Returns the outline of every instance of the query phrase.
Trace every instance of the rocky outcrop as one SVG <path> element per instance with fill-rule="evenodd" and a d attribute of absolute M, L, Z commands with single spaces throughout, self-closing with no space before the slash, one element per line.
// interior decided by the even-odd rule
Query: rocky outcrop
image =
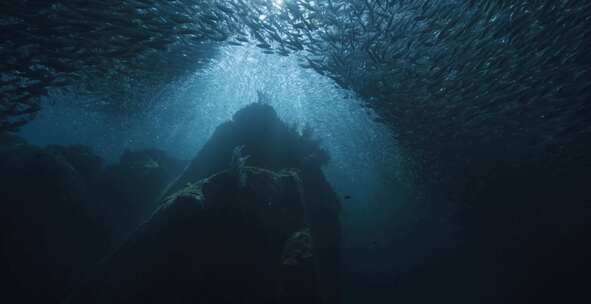
<path fill-rule="evenodd" d="M 328 303 L 337 303 L 339 297 L 338 284 L 339 276 L 341 228 L 339 216 L 341 203 L 320 168 L 329 162 L 329 155 L 320 146 L 318 140 L 314 139 L 311 129 L 305 128 L 301 131 L 287 125 L 278 117 L 273 107 L 264 103 L 253 103 L 238 111 L 231 120 L 220 125 L 180 177 L 169 188 L 166 193 L 170 194 L 179 189 L 188 182 L 192 182 L 210 176 L 227 168 L 232 159 L 233 151 L 236 147 L 242 147 L 242 153 L 249 156 L 246 164 L 272 170 L 297 169 L 302 182 L 303 192 L 308 203 L 308 217 L 315 244 L 320 277 L 319 281 L 324 299 Z"/>
<path fill-rule="evenodd" d="M 28 145 L 23 141 L 13 140 L 12 143 L 5 142 L 0 148 L 0 240 L 1 268 L 6 268 L 0 274 L 0 279 L 3 283 L 3 299 L 14 299 L 21 303 L 56 303 L 64 296 L 68 279 L 86 265 L 92 263 L 101 249 L 102 232 L 87 208 L 91 203 L 84 181 L 86 173 L 91 173 L 80 168 L 94 166 L 95 159 L 91 157 L 87 158 L 84 151 L 75 147 L 69 149 L 41 148 Z"/>
<path fill-rule="evenodd" d="M 339 276 L 341 229 L 339 217 L 340 209 L 340 201 L 325 177 L 321 169 L 329 160 L 329 156 L 312 134 L 312 130 L 305 128 L 300 132 L 294 127 L 290 127 L 280 120 L 275 111 L 270 105 L 263 103 L 253 103 L 235 113 L 232 120 L 220 125 L 184 172 L 169 188 L 166 193 L 171 194 L 183 187 L 188 182 L 193 182 L 226 169 L 232 160 L 233 152 L 236 147 L 242 147 L 242 153 L 249 156 L 246 164 L 271 170 L 294 169 L 298 170 L 308 207 L 307 213 L 316 249 L 322 293 L 327 303 L 337 303 L 339 296 L 338 286 Z"/>
<path fill-rule="evenodd" d="M 327 152 L 320 148 L 319 142 L 312 137 L 312 131 L 308 128 L 300 132 L 294 127 L 290 127 L 280 120 L 275 111 L 270 105 L 259 103 L 253 103 L 235 113 L 233 119 L 218 126 L 211 137 L 202 148 L 182 175 L 168 189 L 169 194 L 183 187 L 186 183 L 208 177 L 227 168 L 231 161 L 234 149 L 240 146 L 244 147 L 242 152 L 249 156 L 248 165 L 275 170 L 279 170 L 287 168 L 319 168 L 330 160 Z M 339 204 L 338 201 L 331 203 Z"/>
<path fill-rule="evenodd" d="M 25 302 L 57 303 L 68 294 L 71 303 L 132 303 L 136 302 L 199 303 L 337 303 L 340 235 L 339 201 L 320 168 L 328 161 L 328 156 L 311 136 L 310 130 L 298 131 L 281 122 L 272 107 L 255 103 L 238 112 L 231 121 L 220 126 L 189 166 L 169 187 L 164 187 L 179 174 L 184 164 L 157 150 L 127 151 L 118 163 L 106 166 L 89 148 L 81 146 L 61 146 L 35 147 L 14 136 L 0 136 L 0 204 L 1 280 L 8 283 L 5 297 Z"/>
<path fill-rule="evenodd" d="M 235 114 L 233 120 L 219 126 L 209 140 L 177 180 L 168 187 L 158 210 L 116 252 L 97 267 L 97 271 L 71 295 L 70 303 L 156 303 L 161 302 L 184 303 L 338 303 L 338 285 L 340 257 L 340 241 L 339 200 L 324 176 L 320 167 L 328 161 L 328 156 L 311 136 L 310 129 L 300 132 L 285 125 L 277 116 L 273 108 L 265 104 L 258 103 L 246 107 Z"/>
<path fill-rule="evenodd" d="M 158 205 L 160 195 L 164 188 L 182 172 L 186 162 L 168 156 L 164 151 L 155 149 L 147 149 L 143 150 L 126 150 L 122 155 L 119 162 L 105 167 L 101 175 L 92 189 L 96 190 L 93 194 L 96 203 L 92 212 L 101 222 L 106 224 L 105 229 L 112 243 L 119 244 L 142 223 L 147 219 Z"/>
<path fill-rule="evenodd" d="M 66 295 L 69 282 L 78 277 L 91 265 L 106 254 L 140 223 L 149 216 L 162 189 L 181 169 L 182 164 L 176 164 L 174 160 L 166 158 L 162 152 L 154 151 L 127 152 L 120 162 L 105 168 L 101 159 L 87 146 L 56 146 L 39 147 L 30 145 L 16 135 L 0 134 L 0 257 L 0 282 L 6 282 L 4 299 L 18 299 L 18 303 L 57 303 Z M 145 159 L 145 155 L 154 155 L 149 169 L 128 165 L 134 160 Z"/>
<path fill-rule="evenodd" d="M 230 169 L 196 182 L 187 184 L 181 189 L 169 196 L 148 221 L 117 252 L 98 267 L 98 273 L 70 298 L 70 303 L 320 303 L 313 249 L 305 212 L 306 206 L 299 177 L 295 171 L 276 172 L 247 166 L 243 171 L 245 183 L 241 185 L 238 181 L 241 177 Z"/>

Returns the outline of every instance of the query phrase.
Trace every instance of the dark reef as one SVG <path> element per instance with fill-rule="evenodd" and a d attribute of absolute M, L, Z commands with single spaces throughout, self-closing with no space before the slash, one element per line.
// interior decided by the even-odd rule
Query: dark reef
<path fill-rule="evenodd" d="M 171 194 L 188 182 L 194 182 L 227 168 L 231 161 L 234 147 L 244 146 L 243 153 L 249 155 L 248 165 L 272 170 L 297 169 L 302 182 L 303 191 L 308 208 L 307 213 L 310 227 L 314 238 L 320 278 L 323 293 L 331 303 L 338 299 L 338 278 L 340 259 L 339 249 L 341 236 L 339 219 L 340 205 L 339 199 L 327 181 L 320 168 L 330 160 L 327 152 L 321 149 L 318 142 L 312 135 L 312 130 L 306 128 L 300 133 L 293 127 L 287 126 L 280 120 L 272 107 L 263 103 L 254 103 L 238 111 L 230 121 L 220 125 L 179 179 L 172 184 L 167 193 Z"/>
<path fill-rule="evenodd" d="M 274 172 L 247 166 L 244 171 L 247 182 L 242 189 L 237 182 L 237 175 L 228 170 L 188 185 L 169 197 L 148 222 L 143 225 L 126 244 L 100 266 L 98 273 L 88 285 L 73 296 L 69 303 L 320 303 L 319 294 L 315 286 L 316 280 L 312 255 L 299 252 L 311 251 L 311 243 L 301 242 L 303 246 L 289 246 L 287 242 L 289 238 L 305 232 L 306 223 L 298 176 L 295 172 Z M 302 257 L 300 259 L 286 258 L 291 256 Z"/>
<path fill-rule="evenodd" d="M 168 188 L 162 204 L 149 221 L 142 225 L 121 248 L 102 262 L 88 280 L 72 294 L 69 303 L 151 303 L 162 302 L 185 303 L 338 303 L 338 281 L 340 232 L 338 199 L 319 168 L 328 160 L 327 155 L 310 136 L 309 130 L 303 135 L 281 122 L 272 107 L 257 102 L 237 112 L 232 121 L 221 125 L 181 176 Z M 237 151 L 248 155 L 238 157 L 242 162 L 237 162 Z M 242 163 L 247 158 L 248 166 Z"/>
<path fill-rule="evenodd" d="M 183 162 L 166 156 L 164 152 L 155 150 L 131 151 L 125 153 L 118 164 L 104 166 L 101 158 L 94 154 L 90 148 L 83 146 L 50 146 L 43 148 L 30 145 L 16 136 L 4 134 L 0 136 L 0 217 L 1 267 L 0 281 L 6 282 L 4 298 L 17 300 L 21 303 L 57 303 L 65 296 L 71 282 L 82 275 L 96 261 L 109 252 L 151 214 L 161 190 L 182 170 Z"/>
<path fill-rule="evenodd" d="M 184 172 L 185 163 L 157 150 L 125 151 L 117 164 L 107 165 L 86 146 L 48 146 L 43 148 L 30 145 L 16 136 L 2 135 L 0 154 L 2 234 L 2 281 L 9 282 L 6 297 L 24 302 L 56 303 L 65 300 L 70 303 L 329 303 L 339 303 L 340 225 L 339 219 L 340 205 L 338 198 L 325 178 L 321 168 L 328 160 L 327 154 L 312 137 L 309 128 L 300 132 L 279 120 L 273 108 L 257 102 L 238 112 L 231 121 L 220 126 Z"/>

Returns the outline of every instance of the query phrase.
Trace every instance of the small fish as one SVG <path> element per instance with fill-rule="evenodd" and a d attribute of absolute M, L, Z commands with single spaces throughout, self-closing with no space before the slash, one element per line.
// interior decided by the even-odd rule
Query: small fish
<path fill-rule="evenodd" d="M 265 49 L 269 49 L 272 47 L 269 44 L 265 43 L 260 43 L 255 45 L 257 46 L 257 47 Z"/>
<path fill-rule="evenodd" d="M 591 21 L 588 17 L 589 4 L 584 1 L 542 1 L 525 5 L 507 4 L 501 1 L 369 1 L 365 0 L 285 1 L 283 8 L 277 8 L 273 1 L 206 1 L 122 0 L 114 7 L 108 1 L 24 1 L 18 5 L 2 5 L 2 38 L 0 48 L 2 73 L 16 82 L 37 85 L 6 88 L 2 78 L 0 109 L 13 100 L 34 103 L 54 86 L 76 84 L 91 92 L 97 81 L 96 90 L 104 92 L 115 83 L 123 83 L 124 75 L 163 85 L 184 74 L 189 66 L 198 68 L 208 49 L 221 42 L 236 45 L 253 41 L 264 53 L 315 58 L 301 65 L 333 79 L 335 83 L 359 93 L 369 107 L 377 112 L 382 122 L 393 129 L 401 145 L 418 146 L 424 151 L 476 138 L 489 141 L 525 131 L 551 138 L 574 141 L 577 135 L 563 136 L 558 125 L 584 125 L 585 119 L 568 114 L 571 108 L 587 114 L 590 83 L 586 42 L 591 39 Z M 552 117 L 555 125 L 530 122 L 527 116 Z M 167 72 L 154 75 L 155 68 Z M 199 58 L 190 63 L 186 58 Z M 135 102 L 142 105 L 140 97 Z"/>

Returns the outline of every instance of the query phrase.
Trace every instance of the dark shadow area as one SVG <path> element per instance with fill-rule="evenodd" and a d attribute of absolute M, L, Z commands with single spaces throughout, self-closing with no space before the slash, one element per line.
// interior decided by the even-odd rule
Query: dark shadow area
<path fill-rule="evenodd" d="M 43 148 L 29 145 L 23 140 L 15 136 L 4 134 L 0 136 L 0 211 L 1 219 L 0 236 L 2 261 L 0 281 L 7 283 L 4 297 L 23 303 L 58 303 L 65 295 L 70 281 L 80 276 L 95 262 L 110 251 L 152 213 L 161 190 L 182 170 L 184 162 L 170 158 L 164 152 L 156 150 L 127 151 L 117 164 L 104 166 L 102 160 L 86 146 L 48 146 Z"/>
<path fill-rule="evenodd" d="M 375 298 L 395 298 L 404 303 L 427 303 L 442 300 L 459 303 L 540 303 L 575 302 L 588 297 L 585 276 L 591 269 L 591 247 L 585 236 L 589 235 L 591 219 L 591 198 L 587 184 L 590 179 L 588 149 L 581 145 L 570 145 L 560 154 L 551 153 L 541 154 L 534 158 L 528 158 L 530 151 L 524 148 L 523 155 L 512 154 L 525 143 L 515 142 L 509 154 L 501 145 L 496 149 L 490 146 L 473 146 L 439 155 L 441 161 L 452 160 L 459 155 L 471 155 L 463 165 L 451 168 L 446 174 L 455 178 L 432 180 L 413 190 L 414 196 L 400 208 L 391 213 L 389 223 L 390 237 L 382 249 L 390 255 L 391 261 L 383 272 L 371 274 L 371 282 L 382 284 L 383 293 Z M 360 275 L 359 284 L 364 286 L 364 275 Z M 371 287 L 366 285 L 360 289 L 361 294 Z"/>

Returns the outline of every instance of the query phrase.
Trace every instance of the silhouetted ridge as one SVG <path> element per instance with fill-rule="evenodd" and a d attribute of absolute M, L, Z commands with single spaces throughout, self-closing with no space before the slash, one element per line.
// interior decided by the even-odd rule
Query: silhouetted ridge
<path fill-rule="evenodd" d="M 233 149 L 238 146 L 244 146 L 244 153 L 250 155 L 248 165 L 274 170 L 288 168 L 302 168 L 306 166 L 320 167 L 329 161 L 328 153 L 320 147 L 319 142 L 312 138 L 312 131 L 306 127 L 301 133 L 294 127 L 289 127 L 279 119 L 274 109 L 270 105 L 262 103 L 253 103 L 235 113 L 232 120 L 218 126 L 209 141 L 204 145 L 183 175 L 171 187 L 167 193 L 177 190 L 186 182 L 207 177 L 226 168 L 230 162 Z"/>
<path fill-rule="evenodd" d="M 285 125 L 269 105 L 257 103 L 248 106 L 234 115 L 233 120 L 220 125 L 179 179 L 168 189 L 160 207 L 117 251 L 97 267 L 97 271 L 70 296 L 69 303 L 275 303 L 279 304 L 318 303 L 332 304 L 339 302 L 340 229 L 338 198 L 324 176 L 320 166 L 328 160 L 327 155 L 311 137 L 310 129 L 305 136 Z"/>

